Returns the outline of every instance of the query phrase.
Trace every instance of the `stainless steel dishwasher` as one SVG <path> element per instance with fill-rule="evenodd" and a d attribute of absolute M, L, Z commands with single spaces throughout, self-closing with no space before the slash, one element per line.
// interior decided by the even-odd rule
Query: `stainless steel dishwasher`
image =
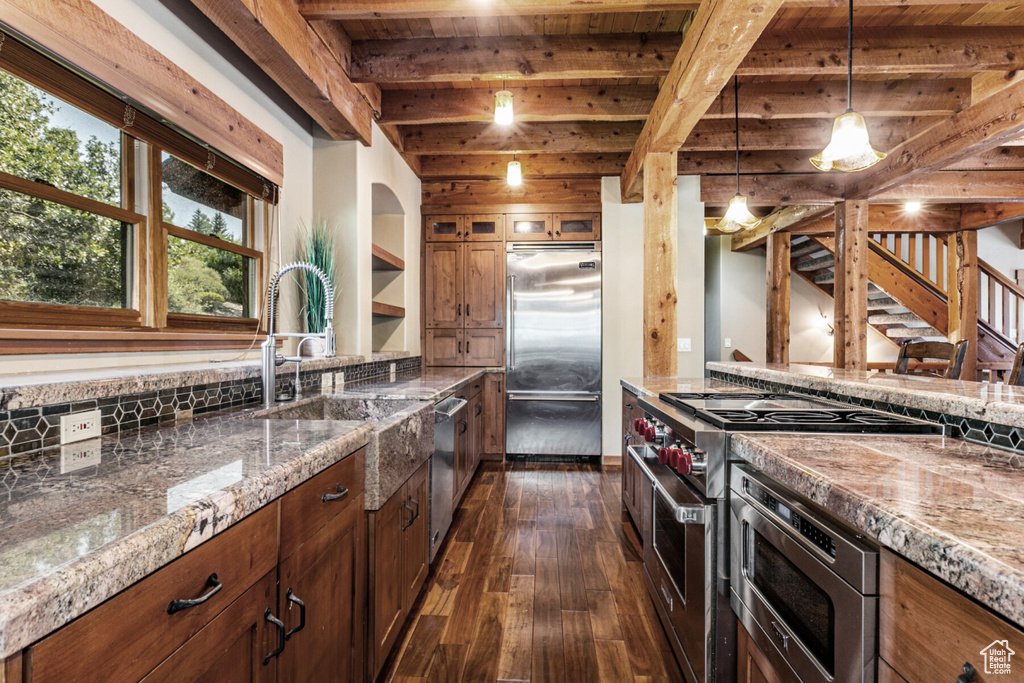
<path fill-rule="evenodd" d="M 468 402 L 464 399 L 451 396 L 437 403 L 435 407 L 435 450 L 431 460 L 430 477 L 430 495 L 431 499 L 430 518 L 430 562 L 433 563 L 453 520 L 455 432 L 459 414 L 465 410 Z"/>

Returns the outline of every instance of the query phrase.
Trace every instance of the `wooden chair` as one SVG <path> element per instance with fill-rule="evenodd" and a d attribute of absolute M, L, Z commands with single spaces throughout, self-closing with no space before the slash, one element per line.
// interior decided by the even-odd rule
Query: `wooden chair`
<path fill-rule="evenodd" d="M 1022 365 L 1024 365 L 1024 342 L 1018 346 L 1013 363 L 1006 382 L 1009 385 L 1020 386 L 1024 385 L 1024 373 L 1022 373 Z"/>
<path fill-rule="evenodd" d="M 894 374 L 917 374 L 940 377 L 948 379 L 959 379 L 967 347 L 967 340 L 962 340 L 955 343 L 941 342 L 904 342 L 901 346 L 894 370 Z M 908 372 L 908 365 L 910 360 L 922 361 L 927 359 L 939 360 L 947 362 L 947 367 L 941 375 L 927 371 Z"/>

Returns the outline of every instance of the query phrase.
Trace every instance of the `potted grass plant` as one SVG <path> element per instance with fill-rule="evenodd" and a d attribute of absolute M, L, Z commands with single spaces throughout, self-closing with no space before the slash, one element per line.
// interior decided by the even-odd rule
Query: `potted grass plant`
<path fill-rule="evenodd" d="M 323 271 L 334 286 L 336 297 L 339 290 L 336 283 L 335 250 L 333 228 L 324 220 L 318 218 L 311 227 L 302 229 L 298 256 L 299 260 L 305 261 L 318 267 Z M 302 271 L 303 315 L 307 333 L 322 333 L 326 326 L 324 301 L 326 297 L 322 283 L 316 275 L 307 271 Z M 308 342 L 301 347 L 303 355 L 323 352 L 322 349 Z"/>

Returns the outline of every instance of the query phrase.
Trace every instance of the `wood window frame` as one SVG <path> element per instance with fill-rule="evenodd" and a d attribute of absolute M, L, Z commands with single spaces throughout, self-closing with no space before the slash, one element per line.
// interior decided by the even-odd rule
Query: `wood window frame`
<path fill-rule="evenodd" d="M 8 31 L 0 31 L 5 36 L 0 62 L 1 69 L 115 127 L 122 131 L 122 205 L 114 206 L 40 183 L 0 172 L 0 187 L 133 225 L 133 245 L 131 305 L 125 309 L 0 301 L 0 355 L 34 353 L 59 353 L 152 350 L 253 348 L 255 337 L 263 332 L 261 317 L 241 318 L 167 313 L 167 234 L 254 258 L 255 280 L 250 293 L 253 312 L 262 310 L 267 270 L 266 252 L 271 247 L 269 231 L 270 207 L 279 201 L 278 186 L 172 127 L 123 95 L 114 92 L 41 53 Z M 162 150 L 247 193 L 247 247 L 219 240 L 163 222 L 160 176 Z M 145 215 L 123 207 L 137 207 L 136 168 L 147 161 L 135 153 L 135 140 L 148 144 L 148 202 Z M 256 235 L 256 201 L 263 201 L 262 234 Z"/>

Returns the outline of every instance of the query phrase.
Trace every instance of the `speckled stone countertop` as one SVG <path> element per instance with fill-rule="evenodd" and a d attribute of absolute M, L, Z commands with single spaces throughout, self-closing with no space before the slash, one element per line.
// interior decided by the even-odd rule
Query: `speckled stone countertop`
<path fill-rule="evenodd" d="M 347 386 L 342 390 L 335 390 L 334 396 L 349 398 L 406 398 L 424 400 L 436 400 L 454 392 L 472 380 L 477 379 L 488 373 L 504 373 L 503 368 L 488 368 L 426 367 L 419 371 L 407 376 L 397 375 L 394 381 L 385 378 Z"/>
<path fill-rule="evenodd" d="M 934 574 L 1019 625 L 1024 624 L 1024 456 L 955 439 L 933 436 L 921 437 L 736 434 L 731 439 L 731 452 L 853 526 L 881 544 Z"/>
<path fill-rule="evenodd" d="M 635 395 L 643 397 L 656 396 L 661 393 L 668 392 L 735 391 L 742 392 L 749 392 L 750 388 L 738 384 L 704 378 L 621 378 L 620 385 Z"/>
<path fill-rule="evenodd" d="M 151 573 L 285 493 L 368 442 L 372 424 L 351 421 L 212 419 L 185 425 L 103 437 L 99 454 L 77 460 L 55 448 L 3 461 L 0 472 L 0 658 L 11 655 Z"/>
<path fill-rule="evenodd" d="M 896 375 L 879 371 L 855 371 L 800 364 L 726 363 L 708 362 L 707 369 L 745 378 L 780 383 L 811 390 L 825 390 L 844 395 L 907 406 L 924 410 L 1024 428 L 1024 388 L 978 382 L 958 381 L 909 375 Z"/>

